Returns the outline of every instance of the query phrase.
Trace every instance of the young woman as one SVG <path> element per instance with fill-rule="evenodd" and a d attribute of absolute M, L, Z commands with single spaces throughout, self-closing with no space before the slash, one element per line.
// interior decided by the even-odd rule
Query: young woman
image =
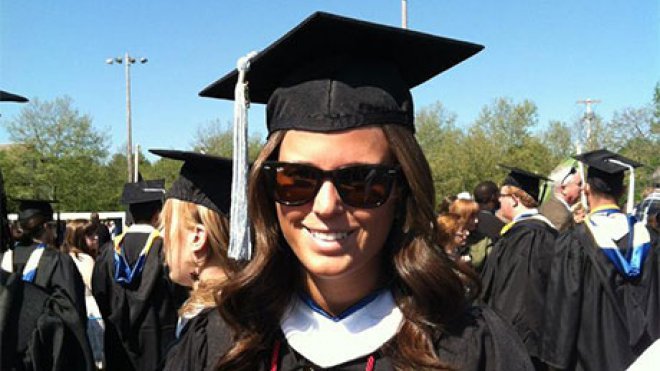
<path fill-rule="evenodd" d="M 191 152 L 164 150 L 151 150 L 151 152 L 162 157 L 184 161 L 180 174 L 166 195 L 166 199 L 161 214 L 160 222 L 164 240 L 166 262 L 171 280 L 178 284 L 191 289 L 190 297 L 179 311 L 180 321 L 177 330 L 177 341 L 167 354 L 164 370 L 202 370 L 213 369 L 218 355 L 215 351 L 217 344 L 216 339 L 224 334 L 220 326 L 220 318 L 215 308 L 215 298 L 220 284 L 228 278 L 237 267 L 237 263 L 227 258 L 231 173 L 231 161 L 223 158 Z"/>
<path fill-rule="evenodd" d="M 483 267 L 484 262 L 487 256 L 490 252 L 494 243 L 492 239 L 479 231 L 478 226 L 479 205 L 475 201 L 464 199 L 457 199 L 449 207 L 450 212 L 454 213 L 460 217 L 460 223 L 465 226 L 468 233 L 464 248 L 464 254 L 467 258 L 474 269 L 479 272 Z"/>
<path fill-rule="evenodd" d="M 410 88 L 479 51 L 479 46 L 317 12 L 253 60 L 248 75 L 251 102 L 267 103 L 269 139 L 253 166 L 249 193 L 250 217 L 254 224 L 254 260 L 222 288 L 219 308 L 233 335 L 219 362 L 219 368 L 228 370 L 354 369 L 529 369 L 530 365 L 519 339 L 492 311 L 468 308 L 464 285 L 456 271 L 461 269 L 437 245 L 434 192 L 429 166 L 415 138 Z M 233 97 L 231 86 L 235 76 L 227 76 L 201 94 L 224 98 Z"/>
<path fill-rule="evenodd" d="M 72 257 L 82 277 L 86 287 L 86 297 L 91 294 L 91 276 L 93 269 L 95 256 L 98 250 L 87 244 L 93 236 L 93 230 L 90 230 L 91 224 L 88 220 L 82 219 L 77 219 L 67 222 L 65 235 L 63 244 L 61 248 L 62 252 Z"/>
<path fill-rule="evenodd" d="M 443 247 L 446 254 L 454 260 L 469 261 L 469 255 L 464 255 L 465 253 L 464 249 L 469 233 L 462 222 L 461 218 L 458 214 L 450 213 L 446 213 L 438 216 L 437 220 L 439 237 L 437 242 Z"/>
<path fill-rule="evenodd" d="M 85 288 L 85 303 L 87 314 L 87 335 L 95 361 L 96 366 L 100 369 L 104 369 L 103 351 L 104 325 L 99 308 L 92 292 L 91 285 L 92 275 L 96 257 L 98 252 L 98 240 L 95 240 L 96 231 L 95 227 L 90 221 L 83 219 L 76 219 L 67 222 L 63 243 L 61 247 L 62 252 L 69 255 L 75 264 L 82 278 Z"/>

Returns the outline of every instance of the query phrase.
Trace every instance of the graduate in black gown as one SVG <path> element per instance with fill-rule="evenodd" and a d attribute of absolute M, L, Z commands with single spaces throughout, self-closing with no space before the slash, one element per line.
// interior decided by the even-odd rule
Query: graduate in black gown
<path fill-rule="evenodd" d="M 597 150 L 574 157 L 589 166 L 584 192 L 588 201 L 590 212 L 583 223 L 577 225 L 558 238 L 546 300 L 543 360 L 557 369 L 576 370 L 624 370 L 656 339 L 660 338 L 660 254 L 657 235 L 633 217 L 622 212 L 617 204 L 624 191 L 624 172 L 641 164 L 606 150 Z"/>
<path fill-rule="evenodd" d="M 165 259 L 170 271 L 170 277 L 174 282 L 191 289 L 190 297 L 179 311 L 180 315 L 176 342 L 169 350 L 163 366 L 165 370 L 177 371 L 182 370 L 192 371 L 213 370 L 220 355 L 219 350 L 227 336 L 227 331 L 217 311 L 215 299 L 220 284 L 226 279 L 230 279 L 238 264 L 227 256 L 229 233 L 229 212 L 231 196 L 232 163 L 229 159 L 192 152 L 169 150 L 149 150 L 160 157 L 184 161 L 180 174 L 168 191 L 161 215 L 161 225 L 165 247 Z"/>
<path fill-rule="evenodd" d="M 61 290 L 71 301 L 76 308 L 82 320 L 86 322 L 87 314 L 85 305 L 84 286 L 82 278 L 71 257 L 58 251 L 54 246 L 56 225 L 53 219 L 52 201 L 19 199 L 19 208 L 18 219 L 22 232 L 21 239 L 8 250 L 0 254 L 0 267 L 6 271 L 15 273 L 27 281 L 43 288 L 50 293 L 56 290 Z"/>
<path fill-rule="evenodd" d="M 543 310 L 546 304 L 545 297 L 555 240 L 557 235 L 555 228 L 549 220 L 538 212 L 537 208 L 540 191 L 540 182 L 545 178 L 522 169 L 506 166 L 510 171 L 500 190 L 500 212 L 508 219 L 513 220 L 502 229 L 502 236 L 494 246 L 486 261 L 481 275 L 482 283 L 481 301 L 493 308 L 513 325 L 536 364 L 537 368 L 541 368 L 539 362 L 541 334 L 543 325 Z"/>
<path fill-rule="evenodd" d="M 469 271 L 453 262 L 437 244 L 434 191 L 429 165 L 414 135 L 414 113 L 410 89 L 482 50 L 478 45 L 317 12 L 250 61 L 247 73 L 245 59 L 239 61 L 240 75 L 236 70 L 204 90 L 201 95 L 232 100 L 237 91 L 237 127 L 241 127 L 246 96 L 253 103 L 267 103 L 268 141 L 252 167 L 248 197 L 250 217 L 254 227 L 254 255 L 250 263 L 222 286 L 218 306 L 229 332 L 218 368 L 224 370 L 280 370 L 323 369 L 344 370 L 437 369 L 446 366 L 460 370 L 529 370 L 532 366 L 522 343 L 502 319 L 488 309 L 470 307 L 465 288 L 473 279 Z M 230 258 L 249 256 L 247 239 L 241 240 L 241 203 L 232 195 Z M 246 155 L 237 147 L 234 162 Z"/>
<path fill-rule="evenodd" d="M 85 333 L 85 326 L 70 298 L 60 290 L 55 290 L 51 293 L 37 286 L 23 280 L 22 276 L 0 269 L 0 370 L 93 370 L 93 360 Z M 0 170 L 0 251 L 6 251 L 10 243 L 5 192 L 2 174 Z"/>
<path fill-rule="evenodd" d="M 59 290 L 49 292 L 38 286 L 23 280 L 20 275 L 0 270 L 0 369 L 4 371 L 18 370 L 22 371 L 27 370 L 42 371 L 95 370 L 93 357 L 86 335 L 86 327 L 69 297 Z"/>
<path fill-rule="evenodd" d="M 104 334 L 104 350 L 108 370 L 137 371 L 154 370 L 163 359 L 168 348 L 174 340 L 177 320 L 177 309 L 185 298 L 185 290 L 170 281 L 168 272 L 163 263 L 163 240 L 156 228 L 164 194 L 164 181 L 149 180 L 125 185 L 121 201 L 128 204 L 134 223 L 121 235 L 115 238 L 111 246 L 104 248 L 95 265 L 92 277 L 92 290 L 104 320 L 106 327 Z"/>

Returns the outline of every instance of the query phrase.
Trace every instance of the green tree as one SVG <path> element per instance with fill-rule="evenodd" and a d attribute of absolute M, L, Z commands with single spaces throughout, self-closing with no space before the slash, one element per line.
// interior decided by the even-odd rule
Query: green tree
<path fill-rule="evenodd" d="M 571 129 L 566 123 L 559 121 L 550 121 L 548 127 L 540 136 L 543 143 L 547 146 L 549 151 L 554 158 L 565 158 L 575 153 L 576 149 L 574 145 L 574 141 Z"/>
<path fill-rule="evenodd" d="M 640 108 L 627 108 L 615 112 L 612 117 L 609 123 L 609 127 L 616 141 L 612 148 L 615 151 L 619 152 L 623 155 L 639 162 L 645 165 L 636 171 L 636 181 L 638 186 L 636 188 L 636 199 L 640 198 L 645 187 L 652 187 L 652 174 L 660 165 L 660 133 L 658 130 L 658 123 L 655 116 L 655 107 L 653 107 L 656 101 Z M 657 93 L 653 100 L 657 99 Z"/>
<path fill-rule="evenodd" d="M 499 144 L 502 154 L 506 154 L 511 148 L 519 147 L 523 145 L 525 140 L 530 136 L 531 129 L 537 126 L 538 120 L 537 106 L 533 102 L 526 100 L 517 104 L 507 98 L 497 98 L 490 105 L 484 106 L 481 110 L 479 115 L 473 125 L 474 129 L 482 131 L 492 141 Z"/>
<path fill-rule="evenodd" d="M 34 100 L 29 104 L 13 119 L 4 124 L 14 145 L 2 159 L 3 169 L 7 169 L 8 193 L 13 197 L 34 198 L 56 198 L 60 201 L 59 209 L 63 211 L 72 210 L 93 210 L 101 208 L 104 204 L 104 184 L 98 180 L 103 176 L 103 161 L 107 155 L 108 142 L 105 136 L 93 128 L 91 116 L 85 114 L 81 114 L 73 107 L 71 98 L 61 97 L 51 101 Z"/>
<path fill-rule="evenodd" d="M 216 119 L 198 127 L 196 135 L 193 141 L 193 150 L 196 151 L 211 154 L 227 157 L 231 157 L 233 152 L 233 133 L 231 123 L 222 124 L 220 120 Z M 264 145 L 258 136 L 253 135 L 248 137 L 248 157 L 250 161 L 254 161 Z"/>
<path fill-rule="evenodd" d="M 508 98 L 497 98 L 490 104 L 483 107 L 474 123 L 468 129 L 468 133 L 462 146 L 467 158 L 465 170 L 468 174 L 467 190 L 471 190 L 479 181 L 490 180 L 500 183 L 506 172 L 497 165 L 502 164 L 515 166 L 541 174 L 546 173 L 555 163 L 556 159 L 538 137 L 533 135 L 533 131 L 538 125 L 538 118 L 537 107 L 531 100 L 524 100 L 518 104 Z"/>
<path fill-rule="evenodd" d="M 444 196 L 457 193 L 464 189 L 466 176 L 462 170 L 465 166 L 465 157 L 461 155 L 461 142 L 464 136 L 461 130 L 455 126 L 456 115 L 446 109 L 441 103 L 437 102 L 433 105 L 421 109 L 416 115 L 416 137 L 429 162 L 433 177 L 436 191 L 436 199 L 440 200 Z"/>

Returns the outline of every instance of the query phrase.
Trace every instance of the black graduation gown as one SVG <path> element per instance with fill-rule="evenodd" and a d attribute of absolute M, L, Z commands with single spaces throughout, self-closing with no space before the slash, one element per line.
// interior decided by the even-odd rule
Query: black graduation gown
<path fill-rule="evenodd" d="M 171 282 L 168 272 L 164 265 L 162 238 L 156 238 L 146 260 L 141 274 L 128 285 L 117 284 L 114 280 L 114 247 L 106 246 L 96 262 L 92 277 L 92 290 L 106 325 L 104 336 L 106 365 L 109 371 L 118 370 L 125 371 L 136 370 L 143 371 L 156 370 L 171 342 L 175 340 L 175 332 L 177 320 L 177 309 L 185 298 L 185 290 Z M 134 263 L 147 240 L 149 233 L 129 232 L 125 236 L 123 245 L 130 265 Z"/>
<path fill-rule="evenodd" d="M 575 370 L 624 370 L 656 339 L 660 338 L 660 253 L 657 235 L 651 234 L 651 248 L 643 264 L 641 278 L 633 281 L 624 279 L 596 245 L 591 234 L 583 223 L 558 237 L 547 295 L 542 359 L 555 368 Z"/>
<path fill-rule="evenodd" d="M 494 246 L 486 261 L 484 269 L 481 274 L 482 284 L 481 301 L 490 306 L 512 325 L 522 340 L 531 356 L 537 358 L 540 354 L 539 344 L 542 334 L 545 297 L 557 232 L 547 224 L 541 221 L 533 219 L 527 219 L 518 222 L 511 227 Z"/>
<path fill-rule="evenodd" d="M 62 253 L 50 247 L 46 247 L 39 261 L 36 274 L 33 283 L 45 289 L 49 292 L 60 290 L 70 298 L 77 311 L 86 324 L 87 315 L 85 301 L 85 288 L 84 283 L 78 269 L 70 256 Z M 13 272 L 18 275 L 21 276 L 31 254 L 39 244 L 35 244 L 29 245 L 18 245 L 13 248 Z M 0 254 L 0 261 L 4 255 Z"/>
<path fill-rule="evenodd" d="M 473 307 L 467 311 L 463 317 L 450 325 L 438 339 L 435 345 L 440 359 L 454 370 L 465 371 L 534 370 L 525 348 L 513 329 L 489 308 Z M 186 332 L 168 354 L 166 370 L 205 370 L 212 366 L 212 361 L 228 350 L 231 345 L 231 332 L 228 326 L 221 318 L 216 310 L 208 310 L 204 316 L 198 316 L 187 325 Z M 284 335 L 280 333 L 280 347 L 277 359 L 277 371 L 304 370 L 320 370 L 321 368 L 313 364 L 295 351 L 287 344 Z M 378 351 L 373 354 L 375 360 L 373 371 L 394 370 L 392 361 L 384 352 Z M 330 368 L 334 370 L 365 370 L 368 360 L 368 356 Z M 258 370 L 271 371 L 272 348 Z"/>
<path fill-rule="evenodd" d="M 163 370 L 168 371 L 178 371 L 182 370 L 193 371 L 214 370 L 222 349 L 227 349 L 231 344 L 228 328 L 221 318 L 217 308 L 210 308 L 203 311 L 193 318 L 187 323 L 182 331 L 178 340 L 168 351 Z"/>
<path fill-rule="evenodd" d="M 488 308 L 472 307 L 463 318 L 453 323 L 439 339 L 436 344 L 439 359 L 453 369 L 462 371 L 529 370 L 534 370 L 524 346 L 520 341 L 514 331 L 498 316 Z M 278 361 L 278 371 L 299 370 L 317 370 L 322 369 L 313 364 L 295 351 L 282 339 Z M 367 368 L 368 356 L 330 368 L 333 370 L 362 371 Z M 374 370 L 378 371 L 387 370 L 394 370 L 392 360 L 381 351 L 377 351 L 374 355 Z M 261 370 L 270 370 L 270 359 L 268 364 L 263 366 Z"/>
<path fill-rule="evenodd" d="M 21 276 L 0 270 L 0 369 L 4 371 L 15 370 L 95 370 L 93 356 L 87 340 L 86 327 L 79 317 L 77 311 L 68 297 L 58 290 L 50 293 L 31 283 L 22 281 Z"/>

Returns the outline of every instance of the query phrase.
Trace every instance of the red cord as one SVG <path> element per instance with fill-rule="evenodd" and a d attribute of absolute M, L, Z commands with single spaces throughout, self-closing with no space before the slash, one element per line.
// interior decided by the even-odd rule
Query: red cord
<path fill-rule="evenodd" d="M 373 371 L 375 363 L 375 359 L 373 355 L 370 355 L 367 361 L 367 365 L 365 369 L 367 371 Z"/>
<path fill-rule="evenodd" d="M 274 345 L 273 352 L 271 360 L 271 364 L 270 371 L 277 371 L 278 367 L 278 361 L 280 349 L 280 341 L 276 340 Z"/>

